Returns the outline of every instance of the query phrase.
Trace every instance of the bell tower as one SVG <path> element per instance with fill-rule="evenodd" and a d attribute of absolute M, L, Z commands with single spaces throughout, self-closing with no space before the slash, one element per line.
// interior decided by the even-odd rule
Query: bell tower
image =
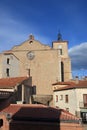
<path fill-rule="evenodd" d="M 53 47 L 52 45 L 53 49 L 58 49 L 59 53 L 62 57 L 68 57 L 68 41 L 62 40 L 62 36 L 60 32 L 59 31 L 57 41 L 53 41 L 53 45 L 52 43 Z"/>
<path fill-rule="evenodd" d="M 62 37 L 61 33 L 59 31 L 57 41 L 53 41 L 52 46 L 54 50 L 57 50 L 58 54 L 58 60 L 59 74 L 59 81 L 62 82 L 66 81 L 72 78 L 71 73 L 71 62 L 68 52 L 68 41 L 63 40 Z"/>

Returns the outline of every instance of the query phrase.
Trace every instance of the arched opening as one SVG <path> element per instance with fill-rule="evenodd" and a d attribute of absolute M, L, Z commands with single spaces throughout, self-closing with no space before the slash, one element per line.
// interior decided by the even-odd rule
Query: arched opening
<path fill-rule="evenodd" d="M 61 82 L 64 82 L 64 64 L 65 63 L 61 62 Z"/>

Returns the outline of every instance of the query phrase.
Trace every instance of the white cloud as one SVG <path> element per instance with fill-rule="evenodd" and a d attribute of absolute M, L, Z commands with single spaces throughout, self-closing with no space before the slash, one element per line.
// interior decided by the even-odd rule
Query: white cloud
<path fill-rule="evenodd" d="M 83 43 L 79 44 L 81 45 L 77 45 L 73 47 L 70 49 L 69 50 L 69 54 L 71 58 L 72 65 L 72 69 L 75 70 L 83 70 L 81 69 L 87 70 L 87 42 Z"/>

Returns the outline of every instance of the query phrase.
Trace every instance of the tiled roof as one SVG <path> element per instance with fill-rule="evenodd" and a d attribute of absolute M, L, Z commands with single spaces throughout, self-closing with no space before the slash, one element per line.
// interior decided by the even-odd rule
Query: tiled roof
<path fill-rule="evenodd" d="M 77 85 L 76 83 L 76 86 L 83 87 L 87 87 L 87 80 L 80 80 L 79 80 Z"/>
<path fill-rule="evenodd" d="M 87 88 L 87 80 L 80 80 L 76 83 L 77 82 L 59 82 L 52 84 L 53 86 L 57 85 L 61 85 L 61 87 L 58 88 L 53 91 L 59 90 L 63 90 L 77 88 Z M 62 87 L 62 85 L 66 85 L 64 86 Z"/>
<path fill-rule="evenodd" d="M 59 82 L 52 84 L 53 85 L 75 85 L 75 83 L 73 82 Z"/>
<path fill-rule="evenodd" d="M 15 56 L 18 60 L 20 59 L 16 56 L 14 54 L 12 51 L 13 50 L 7 50 L 9 51 L 4 51 L 3 54 L 6 55 L 12 55 Z"/>
<path fill-rule="evenodd" d="M 8 77 L 9 78 L 1 78 L 0 81 L 0 89 L 3 88 L 11 88 L 18 84 L 19 84 L 25 80 L 29 78 L 27 77 L 16 77 L 12 78 Z"/>
<path fill-rule="evenodd" d="M 11 50 L 7 50 L 2 53 L 4 54 L 13 54 Z"/>
<path fill-rule="evenodd" d="M 66 111 L 62 109 L 52 108 L 54 107 L 49 107 L 44 105 L 36 104 L 12 104 L 6 108 L 2 111 L 0 112 L 11 114 L 12 119 L 15 120 L 29 120 L 33 121 L 31 120 L 35 121 L 33 120 L 38 121 L 60 121 L 64 120 L 63 121 L 65 120 L 69 121 L 71 120 L 77 122 L 75 121 L 79 121 L 79 118 L 78 118 Z"/>

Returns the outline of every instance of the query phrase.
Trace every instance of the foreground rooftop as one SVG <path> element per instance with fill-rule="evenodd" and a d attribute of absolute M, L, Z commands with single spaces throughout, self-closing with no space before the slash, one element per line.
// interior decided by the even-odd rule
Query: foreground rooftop
<path fill-rule="evenodd" d="M 1 111 L 0 114 L 9 115 L 12 120 L 17 120 L 32 121 L 44 121 L 49 122 L 47 121 L 56 122 L 63 121 L 63 122 L 65 121 L 70 122 L 74 122 L 78 123 L 77 122 L 79 123 L 79 118 L 76 117 L 70 113 L 62 109 L 58 109 L 56 108 L 43 105 L 37 104 L 12 104 L 10 105 Z"/>

